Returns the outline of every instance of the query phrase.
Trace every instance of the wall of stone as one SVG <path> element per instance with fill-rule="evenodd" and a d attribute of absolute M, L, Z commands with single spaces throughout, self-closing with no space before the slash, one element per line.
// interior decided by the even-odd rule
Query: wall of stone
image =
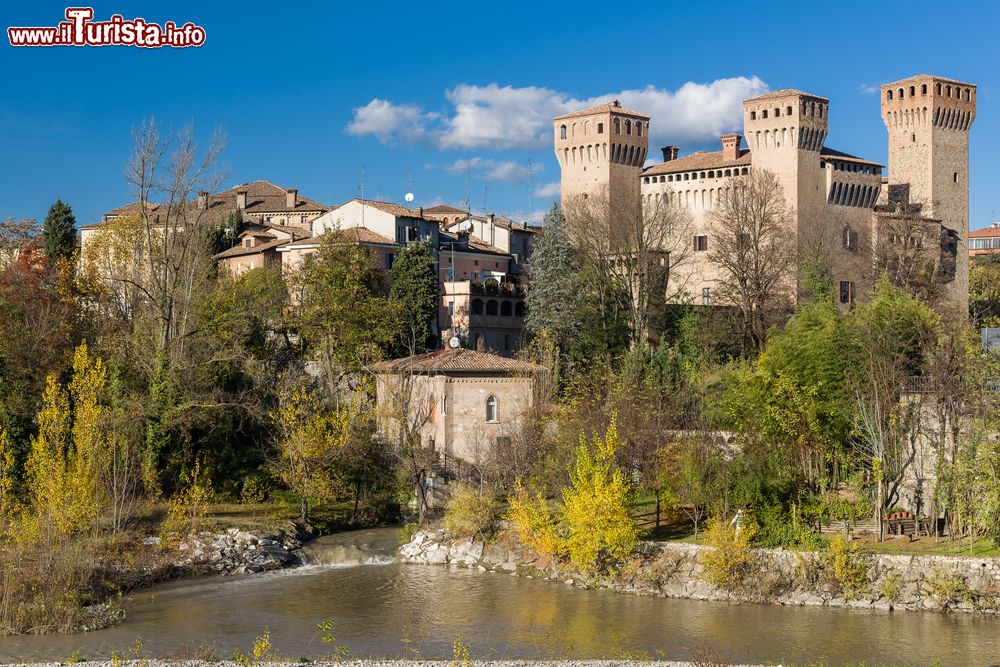
<path fill-rule="evenodd" d="M 929 556 L 875 555 L 864 556 L 865 588 L 853 594 L 845 592 L 824 567 L 822 553 L 756 548 L 740 583 L 731 590 L 720 589 L 706 580 L 702 558 L 710 547 L 680 542 L 641 542 L 635 556 L 620 565 L 616 574 L 594 578 L 582 575 L 563 565 L 540 559 L 524 546 L 505 540 L 486 543 L 472 539 L 453 540 L 442 529 L 416 532 L 411 541 L 400 549 L 399 559 L 405 562 L 465 567 L 559 580 L 569 585 L 664 597 L 805 606 L 832 606 L 889 610 L 974 612 L 988 614 L 1000 614 L 1000 559 Z"/>

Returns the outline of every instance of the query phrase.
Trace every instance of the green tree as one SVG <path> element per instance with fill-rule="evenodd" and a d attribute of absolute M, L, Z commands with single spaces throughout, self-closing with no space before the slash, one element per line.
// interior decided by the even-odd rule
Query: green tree
<path fill-rule="evenodd" d="M 530 268 L 530 282 L 526 297 L 527 312 L 524 325 L 531 333 L 538 335 L 545 331 L 559 347 L 564 349 L 573 336 L 577 335 L 581 322 L 582 297 L 584 289 L 576 253 L 567 234 L 565 218 L 559 204 L 554 204 L 544 217 L 544 228 L 533 247 Z"/>
<path fill-rule="evenodd" d="M 55 203 L 51 206 L 44 220 L 42 231 L 42 245 L 45 255 L 52 261 L 68 258 L 73 254 L 76 246 L 76 232 L 75 227 L 76 221 L 70 206 L 57 199 Z"/>
<path fill-rule="evenodd" d="M 402 317 L 401 346 L 403 351 L 408 354 L 417 354 L 436 348 L 435 327 L 439 304 L 439 290 L 435 267 L 436 263 L 429 244 L 424 242 L 410 243 L 400 251 L 394 260 L 391 270 L 391 296 L 396 303 Z"/>

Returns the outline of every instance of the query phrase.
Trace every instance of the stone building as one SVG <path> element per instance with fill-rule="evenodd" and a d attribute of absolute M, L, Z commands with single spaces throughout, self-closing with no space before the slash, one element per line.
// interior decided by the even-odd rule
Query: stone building
<path fill-rule="evenodd" d="M 712 296 L 720 278 L 720 268 L 711 260 L 713 212 L 737 179 L 759 169 L 771 171 L 780 183 L 791 220 L 787 239 L 801 258 L 809 247 L 824 247 L 843 308 L 868 294 L 875 281 L 876 242 L 890 242 L 892 234 L 880 233 L 880 213 L 914 210 L 940 233 L 930 235 L 940 247 L 938 280 L 943 283 L 946 297 L 959 308 L 967 304 L 968 264 L 968 129 L 975 115 L 975 85 L 923 74 L 882 86 L 881 116 L 889 132 L 889 175 L 883 176 L 883 164 L 826 147 L 830 108 L 828 99 L 798 90 L 780 90 L 743 101 L 743 134 L 731 133 L 721 136 L 721 150 L 680 155 L 677 146 L 664 146 L 662 163 L 644 167 L 649 135 L 648 116 L 621 107 L 617 101 L 554 118 L 554 148 L 561 167 L 562 203 L 570 216 L 573 206 L 600 193 L 637 210 L 619 212 L 637 216 L 658 206 L 684 207 L 691 217 L 690 238 L 682 240 L 691 254 L 671 279 L 684 286 L 684 301 L 723 306 Z"/>
<path fill-rule="evenodd" d="M 454 459 L 473 465 L 485 463 L 496 448 L 508 447 L 521 424 L 522 416 L 533 404 L 538 367 L 533 364 L 484 352 L 460 348 L 447 348 L 433 352 L 374 364 L 371 369 L 377 376 L 377 396 L 382 434 L 391 441 L 398 439 L 399 415 L 406 414 L 407 427 L 418 430 L 423 445 L 431 448 L 441 460 Z"/>

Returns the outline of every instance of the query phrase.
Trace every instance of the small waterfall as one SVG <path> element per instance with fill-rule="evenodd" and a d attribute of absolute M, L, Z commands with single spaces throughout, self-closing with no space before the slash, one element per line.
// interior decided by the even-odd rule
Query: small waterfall
<path fill-rule="evenodd" d="M 389 564 L 395 561 L 398 544 L 397 540 L 398 528 L 380 528 L 365 530 L 353 531 L 324 536 L 302 547 L 298 554 L 304 564 L 308 566 L 337 567 L 351 567 L 363 565 L 380 565 Z"/>

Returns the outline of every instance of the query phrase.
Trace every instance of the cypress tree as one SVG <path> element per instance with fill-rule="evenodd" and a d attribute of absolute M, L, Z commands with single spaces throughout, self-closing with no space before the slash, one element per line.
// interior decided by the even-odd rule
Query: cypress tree
<path fill-rule="evenodd" d="M 433 334 L 433 323 L 436 319 L 439 300 L 439 289 L 434 267 L 435 263 L 428 244 L 420 242 L 410 244 L 403 248 L 393 261 L 391 272 L 391 297 L 400 304 L 405 324 L 401 352 L 419 354 L 436 346 Z"/>

